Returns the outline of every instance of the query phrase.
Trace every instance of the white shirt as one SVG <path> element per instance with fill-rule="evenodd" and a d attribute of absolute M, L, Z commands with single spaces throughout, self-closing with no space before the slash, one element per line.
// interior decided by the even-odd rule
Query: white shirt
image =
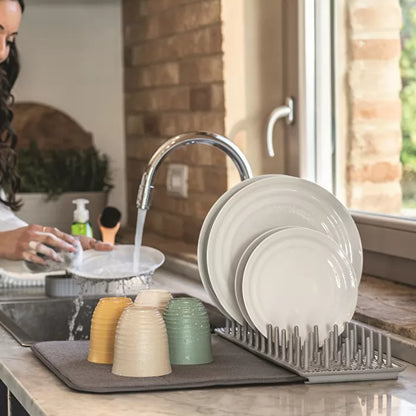
<path fill-rule="evenodd" d="M 17 217 L 14 213 L 9 207 L 4 204 L 0 202 L 0 231 L 7 231 L 25 226 L 28 224 Z M 1 189 L 0 194 L 3 199 L 5 197 L 3 190 Z"/>

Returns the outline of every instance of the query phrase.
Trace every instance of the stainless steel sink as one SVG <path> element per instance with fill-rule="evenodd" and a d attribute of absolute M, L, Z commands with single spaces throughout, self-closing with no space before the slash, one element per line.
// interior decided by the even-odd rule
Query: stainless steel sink
<path fill-rule="evenodd" d="M 23 346 L 29 346 L 37 342 L 43 341 L 60 340 L 68 340 L 70 336 L 70 330 L 69 323 L 75 312 L 75 298 L 49 298 L 45 299 L 38 299 L 7 302 L 0 302 L 0 324 Z M 75 340 L 82 340 L 89 339 L 91 319 L 94 309 L 98 302 L 99 297 L 85 298 L 74 323 L 72 334 Z M 208 304 L 205 304 L 210 320 L 212 328 L 224 326 L 225 322 L 225 318 L 220 314 L 216 308 Z M 175 297 L 182 296 L 188 296 L 183 294 L 174 294 Z"/>

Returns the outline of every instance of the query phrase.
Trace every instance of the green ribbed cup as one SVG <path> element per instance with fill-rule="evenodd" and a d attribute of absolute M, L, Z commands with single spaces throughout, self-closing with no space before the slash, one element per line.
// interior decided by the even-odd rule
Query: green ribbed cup
<path fill-rule="evenodd" d="M 166 325 L 168 337 L 170 361 L 172 365 L 186 365 L 205 364 L 213 361 L 211 346 L 211 338 L 209 318 L 206 310 L 202 302 L 198 298 L 185 297 L 171 299 L 166 307 L 163 315 Z"/>

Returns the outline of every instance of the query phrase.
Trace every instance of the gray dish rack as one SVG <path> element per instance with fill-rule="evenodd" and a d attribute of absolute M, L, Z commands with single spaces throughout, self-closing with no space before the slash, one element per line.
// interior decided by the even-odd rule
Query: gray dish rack
<path fill-rule="evenodd" d="M 307 383 L 323 383 L 356 381 L 397 379 L 398 373 L 404 370 L 405 366 L 392 358 L 390 337 L 378 331 L 367 328 L 355 322 L 346 322 L 342 331 L 335 325 L 327 338 L 320 342 L 318 326 L 314 327 L 305 340 L 301 339 L 298 326 L 291 332 L 267 325 L 267 336 L 262 335 L 258 330 L 252 328 L 246 323 L 241 325 L 233 320 L 227 318 L 225 327 L 215 329 L 217 334 L 263 358 L 287 369 L 305 378 Z"/>

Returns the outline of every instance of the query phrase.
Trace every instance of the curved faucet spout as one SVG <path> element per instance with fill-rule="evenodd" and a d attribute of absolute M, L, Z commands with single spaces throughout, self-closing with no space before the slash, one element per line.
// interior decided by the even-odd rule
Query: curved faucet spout
<path fill-rule="evenodd" d="M 149 209 L 150 203 L 150 194 L 153 187 L 154 177 L 156 172 L 162 161 L 170 152 L 179 147 L 191 144 L 205 144 L 217 147 L 226 153 L 232 159 L 238 170 L 241 180 L 244 180 L 252 177 L 252 171 L 249 163 L 244 155 L 238 147 L 230 140 L 225 137 L 218 134 L 207 132 L 191 132 L 178 135 L 171 138 L 158 148 L 151 158 L 145 172 L 142 177 L 138 192 L 137 201 L 137 207 L 145 210 Z"/>

